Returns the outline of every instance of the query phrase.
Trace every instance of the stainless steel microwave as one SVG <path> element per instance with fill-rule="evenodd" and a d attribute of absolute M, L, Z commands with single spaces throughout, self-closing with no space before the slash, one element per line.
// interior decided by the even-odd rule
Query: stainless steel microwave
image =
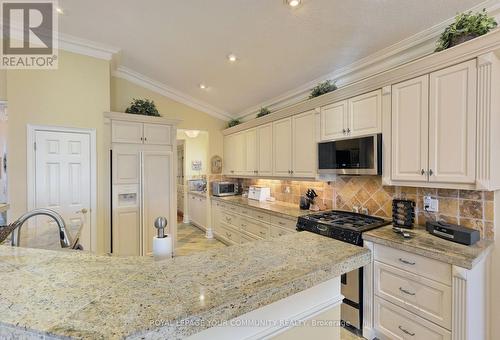
<path fill-rule="evenodd" d="M 369 136 L 319 143 L 318 146 L 318 172 L 321 174 L 360 175 L 382 175 L 382 134 L 375 134 Z"/>
<path fill-rule="evenodd" d="M 212 182 L 212 195 L 215 196 L 230 196 L 237 195 L 239 190 L 238 191 L 239 188 L 238 183 L 233 182 L 229 182 L 215 181 L 217 182 Z"/>

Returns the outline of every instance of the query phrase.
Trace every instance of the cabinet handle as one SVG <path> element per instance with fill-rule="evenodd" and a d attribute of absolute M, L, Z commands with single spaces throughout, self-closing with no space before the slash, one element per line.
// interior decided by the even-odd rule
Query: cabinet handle
<path fill-rule="evenodd" d="M 346 129 L 343 129 L 343 133 L 345 136 L 346 133 Z"/>
<path fill-rule="evenodd" d="M 144 137 L 144 141 L 147 141 L 147 137 Z"/>
<path fill-rule="evenodd" d="M 278 222 L 279 225 L 283 225 L 284 227 L 285 223 L 281 222 Z"/>
<path fill-rule="evenodd" d="M 425 170 L 423 169 L 421 169 L 421 175 L 425 175 Z"/>
<path fill-rule="evenodd" d="M 429 169 L 429 176 L 432 176 L 433 174 L 433 173 L 432 169 Z"/>
<path fill-rule="evenodd" d="M 409 265 L 413 265 L 417 264 L 415 262 L 411 262 L 407 260 L 401 258 L 397 259 L 402 263 Z"/>
<path fill-rule="evenodd" d="M 351 131 L 349 127 L 347 130 L 348 135 L 349 134 L 350 134 Z"/>
<path fill-rule="evenodd" d="M 143 141 L 143 137 L 141 137 L 140 140 Z"/>
<path fill-rule="evenodd" d="M 263 216 L 259 215 L 256 216 L 260 219 L 263 219 Z"/>
<path fill-rule="evenodd" d="M 413 333 L 405 329 L 401 326 L 399 324 L 398 328 L 402 331 L 408 335 L 413 336 L 416 334 L 414 333 Z"/>
<path fill-rule="evenodd" d="M 401 287 L 399 287 L 399 290 L 403 293 L 408 295 L 415 296 L 415 293 L 413 293 Z"/>

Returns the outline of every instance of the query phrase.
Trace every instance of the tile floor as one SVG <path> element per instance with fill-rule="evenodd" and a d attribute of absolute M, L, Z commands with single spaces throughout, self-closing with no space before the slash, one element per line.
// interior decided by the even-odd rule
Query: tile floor
<path fill-rule="evenodd" d="M 215 239 L 207 239 L 204 232 L 198 228 L 190 224 L 178 223 L 177 238 L 177 251 L 176 249 L 177 256 L 185 256 L 212 249 L 224 248 L 226 245 L 219 241 Z"/>

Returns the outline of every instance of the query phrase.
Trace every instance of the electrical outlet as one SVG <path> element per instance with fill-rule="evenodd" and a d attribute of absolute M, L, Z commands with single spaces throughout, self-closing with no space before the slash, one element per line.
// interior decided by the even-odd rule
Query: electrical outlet
<path fill-rule="evenodd" d="M 425 211 L 430 212 L 438 212 L 438 199 L 434 198 L 433 198 L 430 196 L 424 196 L 423 201 L 423 206 Z"/>
<path fill-rule="evenodd" d="M 289 186 L 286 186 L 284 189 L 284 193 L 289 194 L 291 193 L 291 190 Z"/>

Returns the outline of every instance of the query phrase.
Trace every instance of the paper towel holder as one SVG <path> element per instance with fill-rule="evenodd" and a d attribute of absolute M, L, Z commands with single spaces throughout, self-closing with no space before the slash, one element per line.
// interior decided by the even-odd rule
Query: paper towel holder
<path fill-rule="evenodd" d="M 168 223 L 168 219 L 162 216 L 160 216 L 156 218 L 154 224 L 155 228 L 157 228 L 157 238 L 163 238 L 167 237 L 165 233 L 165 228 L 167 227 Z"/>

